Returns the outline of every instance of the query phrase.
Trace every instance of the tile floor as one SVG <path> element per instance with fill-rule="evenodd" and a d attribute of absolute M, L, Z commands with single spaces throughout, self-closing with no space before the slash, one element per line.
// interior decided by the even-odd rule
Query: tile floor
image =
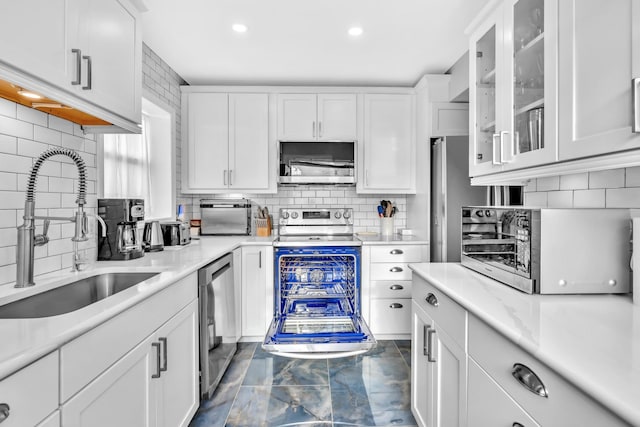
<path fill-rule="evenodd" d="M 417 426 L 410 410 L 410 341 L 379 341 L 375 349 L 364 355 L 335 359 L 306 360 L 285 358 L 265 353 L 257 343 L 241 343 L 228 369 L 211 399 L 203 402 L 189 427 L 212 427 L 227 426 L 231 427 L 288 426 L 320 427 L 367 426 Z"/>

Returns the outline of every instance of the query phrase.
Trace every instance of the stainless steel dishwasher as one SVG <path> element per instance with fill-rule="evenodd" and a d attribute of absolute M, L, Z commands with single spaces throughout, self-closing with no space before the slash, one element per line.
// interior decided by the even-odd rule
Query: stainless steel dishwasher
<path fill-rule="evenodd" d="M 198 280 L 199 284 L 200 359 L 200 393 L 202 399 L 209 399 L 219 383 L 237 348 L 234 289 L 233 258 L 232 254 L 227 254 L 199 270 Z"/>

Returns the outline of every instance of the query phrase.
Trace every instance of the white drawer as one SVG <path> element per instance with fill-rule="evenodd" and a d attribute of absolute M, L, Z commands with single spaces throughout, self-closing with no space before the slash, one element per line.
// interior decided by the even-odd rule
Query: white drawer
<path fill-rule="evenodd" d="M 531 355 L 474 316 L 469 317 L 469 355 L 518 403 L 541 425 L 548 426 L 626 426 L 627 424 L 554 372 Z M 521 364 L 528 370 L 522 373 L 531 378 L 529 371 L 535 373 L 548 392 L 548 397 L 543 397 L 529 390 L 511 374 L 515 364 Z"/>
<path fill-rule="evenodd" d="M 370 329 L 374 335 L 379 334 L 409 334 L 411 331 L 411 299 L 371 299 Z"/>
<path fill-rule="evenodd" d="M 423 249 L 423 245 L 385 245 L 383 246 L 371 246 L 371 262 L 404 262 L 408 263 L 425 261 L 422 257 Z"/>
<path fill-rule="evenodd" d="M 440 328 L 444 329 L 451 338 L 453 338 L 462 349 L 466 349 L 466 324 L 467 314 L 466 310 L 442 292 L 437 289 L 425 280 L 418 276 L 413 275 L 412 296 L 414 302 L 429 314 Z"/>
<path fill-rule="evenodd" d="M 411 271 L 408 267 L 408 263 L 395 262 L 397 263 L 370 263 L 370 281 L 387 280 L 411 280 Z"/>
<path fill-rule="evenodd" d="M 17 427 L 34 426 L 43 420 L 50 414 L 58 409 L 58 365 L 59 361 L 58 350 L 54 352 L 0 381 L 0 404 L 9 405 L 9 415 L 2 423 L 2 427 Z"/>
<path fill-rule="evenodd" d="M 411 298 L 412 281 L 404 280 L 398 280 L 394 281 L 370 281 L 370 298 Z"/>
<path fill-rule="evenodd" d="M 83 335 L 65 345 L 61 349 L 60 360 L 60 383 L 61 403 L 66 401 L 129 351 L 141 342 L 159 327 L 190 302 L 197 298 L 197 278 L 195 272 Z"/>

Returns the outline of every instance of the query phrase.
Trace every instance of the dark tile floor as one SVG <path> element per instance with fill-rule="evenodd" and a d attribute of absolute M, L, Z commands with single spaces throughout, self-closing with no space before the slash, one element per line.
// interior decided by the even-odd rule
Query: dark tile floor
<path fill-rule="evenodd" d="M 364 355 L 334 359 L 307 360 L 284 358 L 263 352 L 258 343 L 241 343 L 228 369 L 211 399 L 202 403 L 189 427 L 244 426 L 248 427 L 275 426 L 333 427 L 352 426 L 415 426 L 416 422 L 410 412 L 410 341 L 379 341 L 377 347 Z"/>

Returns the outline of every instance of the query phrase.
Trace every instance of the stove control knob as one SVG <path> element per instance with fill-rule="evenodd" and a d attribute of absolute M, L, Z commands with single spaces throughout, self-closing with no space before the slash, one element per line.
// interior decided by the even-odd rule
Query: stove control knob
<path fill-rule="evenodd" d="M 341 218 L 342 214 L 341 211 L 336 211 L 334 215 L 336 219 L 337 219 Z"/>
<path fill-rule="evenodd" d="M 289 212 L 287 211 L 283 211 L 281 217 L 284 219 L 288 219 L 289 217 Z"/>
<path fill-rule="evenodd" d="M 291 218 L 293 219 L 297 219 L 298 217 L 298 212 L 294 211 L 291 214 Z"/>
<path fill-rule="evenodd" d="M 349 219 L 351 215 L 350 211 L 349 210 L 345 210 L 343 216 L 345 219 Z"/>

